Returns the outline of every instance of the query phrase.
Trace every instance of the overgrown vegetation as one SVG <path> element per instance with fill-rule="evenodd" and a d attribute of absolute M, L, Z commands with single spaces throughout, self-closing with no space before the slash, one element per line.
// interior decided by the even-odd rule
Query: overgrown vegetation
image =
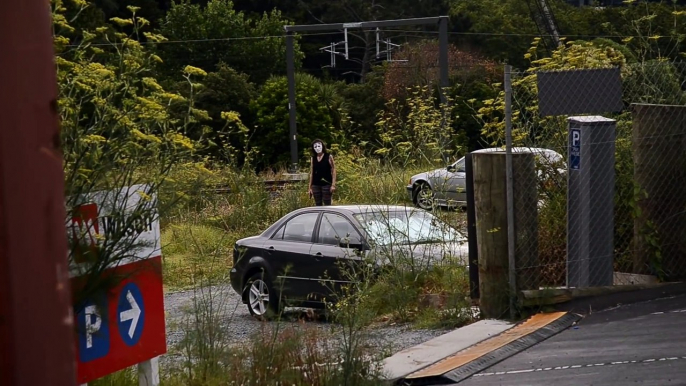
<path fill-rule="evenodd" d="M 195 295 L 183 317 L 169 322 L 184 333 L 182 341 L 169 352 L 175 363 L 163 367 L 163 384 L 195 386 L 235 384 L 360 385 L 379 383 L 378 353 L 367 350 L 367 332 L 376 325 L 403 323 L 425 328 L 454 328 L 475 320 L 468 297 L 469 283 L 465 266 L 454 255 L 428 265 L 407 256 L 394 256 L 394 270 L 352 272 L 375 280 L 359 281 L 326 309 L 331 332 L 318 332 L 280 319 L 266 326 L 240 346 L 223 329 L 238 305 L 227 303 L 228 274 L 235 240 L 257 234 L 290 211 L 313 204 L 304 185 L 292 184 L 288 190 L 268 192 L 263 180 L 280 178 L 282 168 L 290 159 L 287 87 L 283 25 L 358 18 L 365 20 L 434 15 L 450 12 L 455 32 L 469 32 L 450 45 L 448 104 L 439 103 L 437 42 L 429 35 L 403 47 L 394 58 L 409 61 L 374 64 L 372 32 L 350 31 L 350 38 L 366 48 L 352 54 L 354 68 L 321 70 L 322 62 L 310 53 L 330 42 L 331 36 L 300 36 L 295 40 L 299 162 L 305 167 L 311 139 L 325 139 L 336 160 L 338 175 L 335 203 L 410 204 L 405 185 L 413 174 L 443 166 L 471 150 L 504 144 L 503 62 L 515 64 L 512 119 L 515 145 L 546 147 L 566 155 L 566 117 L 539 117 L 535 73 L 546 70 L 621 67 L 625 106 L 638 102 L 686 105 L 686 67 L 683 62 L 686 10 L 674 4 L 632 1 L 625 7 L 601 9 L 572 7 L 560 1 L 551 1 L 562 34 L 571 36 L 556 49 L 547 38 L 533 38 L 539 31 L 522 1 L 446 0 L 388 2 L 383 7 L 368 7 L 366 3 L 325 4 L 318 0 L 253 2 L 220 0 L 172 2 L 168 10 L 151 1 L 121 4 L 117 1 L 52 0 L 66 189 L 69 209 L 78 206 L 96 193 L 144 183 L 145 189 L 125 193 L 126 198 L 141 197 L 134 210 L 115 205 L 108 214 L 123 223 L 92 248 L 86 234 L 72 243 L 70 259 L 81 259 L 86 279 L 76 292 L 75 310 L 87 297 L 114 284 L 99 277 L 104 268 L 130 257 L 139 246 L 131 245 L 129 234 L 138 221 L 156 217 L 161 224 L 165 287 L 168 291 L 189 290 Z M 650 245 L 650 273 L 662 275 L 662 241 L 653 223 L 634 230 L 644 192 L 635 182 L 630 113 L 613 114 L 617 122 L 615 200 L 615 269 L 630 272 L 635 233 Z M 566 240 L 566 178 L 552 170 L 553 178 L 537 181 L 543 204 L 536 214 L 539 225 L 539 258 L 545 285 L 564 285 Z M 434 210 L 435 215 L 464 234 L 465 214 L 458 211 Z M 93 383 L 97 385 L 136 385 L 134 372 L 124 371 Z"/>

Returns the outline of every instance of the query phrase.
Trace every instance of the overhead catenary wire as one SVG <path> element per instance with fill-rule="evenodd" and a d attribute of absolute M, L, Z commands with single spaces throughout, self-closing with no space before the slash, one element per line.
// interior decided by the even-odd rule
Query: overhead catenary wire
<path fill-rule="evenodd" d="M 284 38 L 287 36 L 285 35 L 274 35 L 254 36 L 236 37 L 218 38 L 170 40 L 154 41 L 149 40 L 143 41 L 138 41 L 139 44 L 177 44 L 194 43 L 217 42 L 239 41 L 254 40 L 263 40 L 280 38 Z M 310 36 L 333 35 L 341 34 L 340 32 L 334 31 L 332 32 L 309 33 L 305 34 L 297 34 L 297 36 Z M 110 42 L 108 43 L 90 43 L 89 46 L 104 46 L 121 45 L 126 43 L 120 42 Z M 81 44 L 70 44 L 65 47 L 77 47 Z"/>
<path fill-rule="evenodd" d="M 472 32 L 462 31 L 464 32 L 449 31 L 448 35 L 467 36 L 493 36 L 497 37 L 501 36 L 512 37 L 554 37 L 546 33 L 506 33 Z M 559 34 L 559 38 L 636 38 L 649 38 L 649 36 L 643 35 L 614 35 L 592 34 L 583 35 L 579 34 Z M 398 32 L 426 34 L 438 34 L 438 31 L 418 30 L 387 29 L 386 29 L 385 32 Z M 661 36 L 665 38 L 670 36 Z"/>
<path fill-rule="evenodd" d="M 146 45 L 175 44 L 188 44 L 214 42 L 246 41 L 253 40 L 282 39 L 286 38 L 286 34 L 280 35 L 271 35 L 217 38 L 193 39 L 184 39 L 153 41 L 152 40 L 138 41 L 139 44 Z M 526 33 L 515 33 L 461 32 L 449 31 L 448 34 L 452 36 L 475 36 L 498 37 L 547 37 L 550 36 L 546 34 Z M 611 35 L 595 34 L 587 35 L 559 34 L 559 38 L 595 39 L 600 38 L 613 39 L 636 38 L 647 38 L 647 36 L 641 35 Z M 439 31 L 414 30 L 392 29 L 383 29 L 384 32 L 406 33 L 405 37 L 421 37 L 421 34 L 428 35 L 438 35 Z M 293 36 L 300 37 L 335 35 L 343 34 L 343 30 L 337 31 L 311 33 L 294 33 Z M 93 47 L 104 46 L 123 45 L 123 42 L 110 42 L 108 43 L 89 43 L 88 45 Z M 69 44 L 64 47 L 77 47 L 81 44 Z M 668 39 L 671 36 L 660 36 Z"/>

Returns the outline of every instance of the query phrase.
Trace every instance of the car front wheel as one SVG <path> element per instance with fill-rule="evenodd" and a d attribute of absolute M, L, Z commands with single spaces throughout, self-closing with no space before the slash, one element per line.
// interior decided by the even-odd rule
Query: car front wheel
<path fill-rule="evenodd" d="M 430 186 L 426 183 L 421 183 L 415 188 L 414 201 L 415 205 L 420 208 L 426 210 L 431 210 L 433 206 L 434 194 Z"/>
<path fill-rule="evenodd" d="M 251 276 L 246 282 L 244 291 L 246 299 L 247 306 L 251 315 L 261 320 L 267 320 L 272 319 L 277 316 L 280 310 L 279 305 L 279 298 L 270 281 L 264 272 L 260 272 Z"/>

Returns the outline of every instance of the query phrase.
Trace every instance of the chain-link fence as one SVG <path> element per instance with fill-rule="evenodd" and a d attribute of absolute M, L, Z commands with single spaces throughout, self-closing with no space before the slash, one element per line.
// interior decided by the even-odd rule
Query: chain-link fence
<path fill-rule="evenodd" d="M 511 109 L 506 106 L 507 92 L 494 102 L 492 117 L 485 110 L 484 127 L 495 143 L 511 134 L 512 152 L 532 152 L 536 162 L 535 171 L 516 164 L 511 169 L 515 195 L 509 204 L 513 213 L 507 225 L 514 228 L 514 258 L 517 290 L 563 287 L 586 287 L 684 280 L 686 272 L 686 63 L 655 61 L 647 63 L 628 64 L 621 67 L 622 111 L 593 116 L 582 114 L 573 117 L 560 115 L 542 116 L 539 112 L 540 100 L 536 73 L 513 72 L 506 77 L 505 89 L 511 87 Z M 598 99 L 599 95 L 574 95 L 565 91 L 578 89 L 577 85 L 565 85 L 562 77 L 562 97 L 552 102 L 559 105 L 585 99 Z M 539 201 L 535 205 L 517 198 L 530 193 L 534 189 Z M 611 76 L 609 72 L 590 72 L 588 76 Z M 608 83 L 606 78 L 590 79 L 591 83 Z M 497 118 L 498 111 L 506 112 L 504 118 Z M 570 76 L 570 80 L 578 81 L 578 77 Z"/>

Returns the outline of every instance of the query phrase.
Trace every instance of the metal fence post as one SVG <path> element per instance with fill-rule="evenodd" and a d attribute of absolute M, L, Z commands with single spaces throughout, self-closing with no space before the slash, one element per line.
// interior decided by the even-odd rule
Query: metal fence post
<path fill-rule="evenodd" d="M 515 255 L 515 232 L 514 209 L 514 194 L 513 173 L 512 150 L 512 127 L 511 94 L 512 90 L 511 85 L 511 66 L 506 64 L 504 75 L 505 110 L 506 148 L 506 185 L 508 248 L 508 264 L 510 300 L 510 318 L 514 320 L 516 315 L 515 305 L 516 295 L 516 278 Z"/>
<path fill-rule="evenodd" d="M 440 74 L 439 89 L 440 101 L 443 106 L 442 110 L 441 131 L 441 155 L 445 163 L 449 162 L 449 156 L 445 149 L 448 142 L 449 135 L 447 133 L 449 129 L 447 126 L 446 114 L 450 114 L 449 110 L 447 110 L 448 103 L 447 90 L 449 86 L 449 70 L 448 66 L 449 62 L 448 53 L 448 17 L 440 17 L 438 22 L 439 30 L 439 60 Z"/>
<path fill-rule="evenodd" d="M 289 137 L 291 157 L 291 173 L 298 173 L 298 162 L 299 158 L 298 153 L 297 130 L 296 115 L 296 90 L 294 52 L 294 37 L 291 32 L 287 32 L 286 37 L 286 50 L 287 72 L 288 87 L 289 109 Z"/>

